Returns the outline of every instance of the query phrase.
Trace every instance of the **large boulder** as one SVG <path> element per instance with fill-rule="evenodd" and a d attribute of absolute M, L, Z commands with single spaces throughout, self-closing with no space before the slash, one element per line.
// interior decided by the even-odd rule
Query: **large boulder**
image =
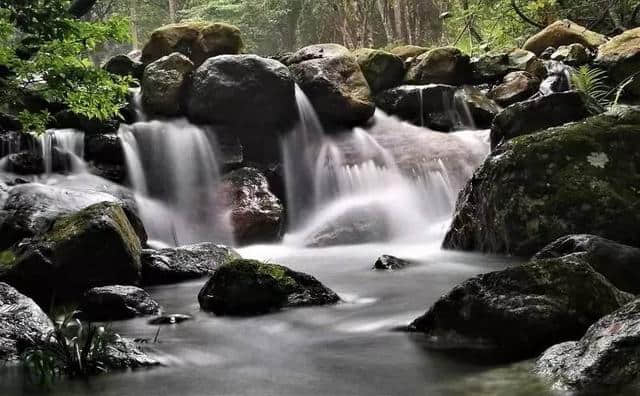
<path fill-rule="evenodd" d="M 373 93 L 400 85 L 404 77 L 405 70 L 403 60 L 399 57 L 385 51 L 367 48 L 355 50 L 354 55 Z"/>
<path fill-rule="evenodd" d="M 103 202 L 91 206 L 76 213 L 59 217 L 48 232 L 39 237 L 24 241 L 10 250 L 3 252 L 3 264 L 0 269 L 0 279 L 15 286 L 41 303 L 48 303 L 52 296 L 63 298 L 78 296 L 91 287 L 118 284 L 135 284 L 139 282 L 141 269 L 140 261 L 141 249 L 140 240 L 121 206 L 111 202 Z"/>
<path fill-rule="evenodd" d="M 410 261 L 393 256 L 387 255 L 383 255 L 378 258 L 374 264 L 373 269 L 383 271 L 391 271 L 400 270 L 413 264 Z"/>
<path fill-rule="evenodd" d="M 501 84 L 495 86 L 489 91 L 488 96 L 502 106 L 509 106 L 518 102 L 525 101 L 537 93 L 541 82 L 538 78 L 527 72 L 519 71 L 521 72 L 512 72 L 505 76 Z"/>
<path fill-rule="evenodd" d="M 148 113 L 170 117 L 179 116 L 183 111 L 183 98 L 186 82 L 190 74 L 194 69 L 194 64 L 185 56 L 176 52 L 161 58 L 149 64 L 145 69 L 142 81 L 142 102 L 145 109 Z"/>
<path fill-rule="evenodd" d="M 295 121 L 295 95 L 294 82 L 287 67 L 277 61 L 253 55 L 223 55 L 208 59 L 194 73 L 187 97 L 187 108 L 189 117 L 197 123 L 216 124 L 224 124 L 243 127 L 251 127 L 251 132 L 255 134 L 255 128 L 264 131 L 279 127 L 285 129 Z"/>
<path fill-rule="evenodd" d="M 0 362 L 17 358 L 21 351 L 19 345 L 30 339 L 37 339 L 51 330 L 53 325 L 46 314 L 42 310 L 33 300 L 19 293 L 17 290 L 5 283 L 0 283 Z M 0 255 L 0 264 L 3 261 Z"/>
<path fill-rule="evenodd" d="M 551 56 L 551 60 L 562 62 L 568 65 L 575 67 L 581 66 L 589 63 L 592 57 L 588 50 L 582 44 L 576 43 L 566 46 L 562 46 L 557 49 Z"/>
<path fill-rule="evenodd" d="M 10 154 L 3 158 L 1 165 L 1 170 L 13 173 L 17 175 L 38 175 L 45 172 L 45 168 L 42 156 L 38 153 L 31 150 Z"/>
<path fill-rule="evenodd" d="M 471 81 L 471 74 L 470 59 L 468 55 L 462 53 L 459 49 L 452 47 L 442 47 L 433 49 L 419 56 L 408 71 L 404 81 L 410 84 L 440 84 L 459 85 Z"/>
<path fill-rule="evenodd" d="M 592 394 L 617 394 L 621 386 L 637 382 L 640 368 L 640 300 L 635 300 L 616 311 L 604 317 L 590 327 L 584 336 L 578 341 L 572 341 L 556 345 L 548 349 L 536 362 L 535 372 L 552 383 L 552 387 L 557 390 L 579 394 L 585 393 Z"/>
<path fill-rule="evenodd" d="M 447 132 L 453 130 L 456 126 L 456 118 L 454 112 L 454 103 L 456 88 L 450 85 L 436 84 L 422 85 L 404 85 L 384 91 L 378 94 L 375 99 L 377 106 L 388 114 L 393 115 L 419 126 L 429 127 L 434 130 Z"/>
<path fill-rule="evenodd" d="M 316 279 L 309 275 L 293 271 L 288 268 L 274 264 L 268 264 L 253 260 L 235 260 L 218 268 L 211 278 L 199 293 L 198 298 L 201 308 L 219 315 L 249 315 L 266 313 L 286 307 L 293 307 L 335 304 L 340 300 L 338 295 L 323 285 Z"/>
<path fill-rule="evenodd" d="M 403 62 L 410 61 L 415 58 L 416 58 L 430 50 L 424 47 L 413 45 L 405 45 L 399 46 L 394 48 L 390 50 L 390 53 L 401 58 Z"/>
<path fill-rule="evenodd" d="M 130 76 L 135 78 L 141 80 L 143 75 L 144 69 L 144 64 L 140 62 L 133 59 L 127 55 L 123 54 L 119 54 L 107 60 L 105 64 L 103 65 L 103 69 L 113 74 L 121 76 Z"/>
<path fill-rule="evenodd" d="M 596 60 L 596 64 L 607 70 L 610 78 L 617 84 L 624 82 L 631 77 L 635 77 L 633 81 L 626 87 L 628 92 L 636 96 L 640 96 L 640 78 L 637 77 L 640 70 L 640 28 L 636 28 L 624 32 L 613 38 L 607 43 L 599 47 Z"/>
<path fill-rule="evenodd" d="M 465 85 L 457 90 L 455 96 L 455 108 L 458 113 L 472 119 L 466 120 L 462 116 L 462 124 L 466 123 L 470 125 L 460 125 L 483 129 L 490 128 L 496 115 L 500 113 L 502 109 L 496 102 L 489 98 L 479 89 L 473 86 Z"/>
<path fill-rule="evenodd" d="M 471 60 L 470 64 L 472 71 L 472 78 L 475 83 L 493 83 L 500 80 L 508 74 L 514 72 L 527 72 L 539 78 L 543 78 L 545 74 L 545 69 L 544 64 L 536 55 L 531 52 L 520 49 L 514 49 L 508 52 L 490 52 L 474 58 Z"/>
<path fill-rule="evenodd" d="M 95 134 L 95 135 L 85 135 L 85 153 L 84 160 L 88 163 L 89 171 L 93 174 L 117 183 L 124 184 L 127 174 L 124 151 L 119 136 L 115 134 Z"/>
<path fill-rule="evenodd" d="M 223 23 L 212 23 L 197 21 L 167 25 L 156 30 L 152 33 L 149 42 L 143 47 L 141 59 L 142 63 L 147 64 L 178 51 L 186 56 L 197 66 L 209 58 L 225 54 L 235 55 L 241 52 L 243 45 L 240 30 L 234 26 Z"/>
<path fill-rule="evenodd" d="M 411 331 L 424 333 L 430 346 L 435 348 L 467 351 L 480 357 L 506 361 L 533 357 L 555 343 L 579 338 L 589 326 L 603 316 L 616 310 L 631 300 L 631 295 L 620 291 L 587 264 L 575 258 L 565 258 L 533 262 L 501 271 L 484 274 L 471 278 L 457 286 L 435 303 L 425 315 L 415 320 L 410 326 Z"/>
<path fill-rule="evenodd" d="M 269 189 L 269 184 L 266 177 L 258 170 L 254 168 L 241 168 L 224 176 L 223 183 L 223 191 L 227 205 L 231 210 L 231 222 L 235 240 L 241 244 L 248 244 L 276 240 L 280 235 L 284 218 L 284 208 L 281 202 Z"/>
<path fill-rule="evenodd" d="M 562 125 L 570 122 L 582 120 L 590 114 L 586 97 L 581 93 L 574 91 L 561 92 L 535 98 L 514 104 L 506 108 L 495 117 L 491 130 L 491 144 L 493 149 L 501 143 L 516 137 L 528 134 L 548 128 Z"/>
<path fill-rule="evenodd" d="M 289 67 L 296 82 L 309 99 L 323 124 L 328 127 L 336 127 L 360 125 L 364 124 L 373 116 L 375 109 L 369 85 L 355 57 L 345 48 L 335 44 L 323 45 L 321 44 L 303 48 L 292 56 Z"/>
<path fill-rule="evenodd" d="M 570 235 L 562 237 L 548 245 L 534 256 L 534 260 L 543 260 L 571 255 L 580 258 L 606 277 L 614 285 L 621 290 L 634 294 L 640 294 L 640 249 L 625 245 L 594 235 L 583 234 L 581 235 Z"/>
<path fill-rule="evenodd" d="M 515 254 L 521 256 L 530 256 L 558 238 L 570 234 L 590 233 L 640 248 L 640 194 L 636 187 L 640 181 L 639 165 L 640 157 L 640 108 L 616 107 L 612 111 L 579 122 L 516 138 L 500 146 L 476 172 L 459 197 L 453 222 L 444 242 L 444 248 Z"/>
<path fill-rule="evenodd" d="M 589 49 L 596 49 L 607 41 L 606 37 L 598 33 L 592 31 L 571 21 L 565 19 L 557 21 L 548 26 L 525 42 L 523 49 L 527 50 L 539 55 L 549 47 L 559 48 L 557 47 L 578 43 Z"/>
<path fill-rule="evenodd" d="M 211 274 L 220 266 L 229 261 L 240 257 L 236 251 L 228 247 L 211 243 L 200 243 L 200 244 L 155 250 L 151 249 L 143 250 L 141 259 L 142 267 L 142 280 L 144 284 L 150 285 L 176 283 L 182 281 L 201 278 Z"/>
<path fill-rule="evenodd" d="M 140 316 L 152 315 L 156 315 L 160 313 L 160 305 L 144 290 L 138 287 L 116 285 L 92 288 L 85 293 L 80 303 L 79 309 L 83 318 L 93 321 L 107 321 L 128 319 Z"/>

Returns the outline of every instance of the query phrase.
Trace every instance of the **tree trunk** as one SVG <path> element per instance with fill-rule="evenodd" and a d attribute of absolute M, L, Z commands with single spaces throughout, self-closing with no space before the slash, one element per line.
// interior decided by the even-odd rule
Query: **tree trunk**
<path fill-rule="evenodd" d="M 169 14 L 169 18 L 171 23 L 175 23 L 177 21 L 176 16 L 176 0 L 168 0 Z"/>
<path fill-rule="evenodd" d="M 133 50 L 137 50 L 139 46 L 139 41 L 136 23 L 137 19 L 137 14 L 136 10 L 137 6 L 137 0 L 130 0 L 130 25 L 131 35 Z"/>

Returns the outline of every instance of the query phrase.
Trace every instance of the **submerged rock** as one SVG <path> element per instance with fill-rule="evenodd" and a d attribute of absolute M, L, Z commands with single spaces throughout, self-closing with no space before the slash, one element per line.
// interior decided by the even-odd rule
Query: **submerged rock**
<path fill-rule="evenodd" d="M 277 61 L 253 55 L 223 55 L 208 59 L 195 70 L 187 96 L 187 106 L 189 117 L 196 122 L 215 125 L 219 124 L 243 127 L 251 127 L 250 132 L 256 135 L 256 127 L 260 132 L 259 137 L 265 141 L 265 134 L 275 129 L 286 129 L 294 123 L 296 118 L 294 81 L 287 67 Z"/>
<path fill-rule="evenodd" d="M 179 53 L 172 53 L 149 64 L 145 69 L 142 81 L 142 102 L 146 111 L 152 114 L 173 117 L 182 114 L 184 109 L 183 98 L 186 83 L 190 74 L 194 69 L 194 64 L 185 56 Z"/>
<path fill-rule="evenodd" d="M 494 100 L 501 106 L 509 106 L 518 102 L 525 101 L 538 92 L 541 81 L 536 77 L 527 72 L 521 72 L 512 72 L 505 76 L 502 83 L 492 88 L 488 94 L 488 97 Z"/>
<path fill-rule="evenodd" d="M 201 21 L 190 21 L 164 26 L 154 31 L 142 51 L 141 62 L 147 64 L 175 52 L 179 52 L 188 57 L 197 67 L 209 58 L 225 54 L 235 55 L 239 53 L 243 47 L 243 43 L 240 30 L 234 26 L 223 23 L 212 23 Z"/>
<path fill-rule="evenodd" d="M 89 207 L 79 212 L 58 218 L 48 232 L 32 240 L 27 240 L 16 247 L 3 253 L 3 261 L 0 267 L 0 279 L 6 281 L 40 302 L 47 304 L 52 296 L 63 298 L 77 296 L 92 287 L 114 284 L 137 284 L 140 278 L 140 265 L 141 243 L 134 229 L 121 206 L 115 203 L 103 202 Z"/>
<path fill-rule="evenodd" d="M 266 313 L 286 307 L 293 307 L 335 304 L 340 300 L 337 294 L 327 288 L 312 276 L 294 271 L 280 265 L 268 264 L 253 260 L 235 260 L 218 268 L 210 279 L 200 292 L 198 298 L 201 308 L 219 315 L 249 315 Z"/>
<path fill-rule="evenodd" d="M 592 31 L 569 20 L 565 19 L 553 23 L 526 41 L 523 48 L 538 55 L 549 47 L 556 48 L 577 43 L 589 49 L 595 49 L 607 41 L 606 37 L 598 33 Z"/>
<path fill-rule="evenodd" d="M 472 118 L 465 122 L 472 124 L 470 126 L 482 129 L 489 128 L 496 116 L 502 109 L 498 104 L 488 97 L 479 89 L 475 87 L 466 85 L 456 91 L 456 104 L 460 113 L 467 113 Z"/>
<path fill-rule="evenodd" d="M 108 286 L 92 288 L 85 293 L 80 304 L 79 309 L 82 313 L 82 317 L 92 321 L 107 321 L 127 319 L 139 316 L 156 315 L 160 313 L 160 305 L 155 301 L 151 297 L 145 290 L 134 286 L 124 286 L 117 285 L 113 286 Z"/>
<path fill-rule="evenodd" d="M 500 271 L 480 275 L 463 282 L 437 301 L 425 315 L 415 320 L 410 326 L 411 331 L 425 333 L 429 346 L 439 349 L 464 350 L 483 357 L 507 361 L 532 357 L 555 343 L 580 337 L 589 326 L 603 316 L 614 311 L 631 300 L 631 295 L 620 291 L 587 264 L 576 258 L 561 258 L 534 262 Z"/>
<path fill-rule="evenodd" d="M 410 84 L 437 84 L 460 85 L 471 81 L 471 74 L 470 59 L 468 55 L 463 54 L 459 49 L 452 47 L 442 47 L 433 49 L 419 56 L 412 67 L 408 70 L 405 81 Z"/>
<path fill-rule="evenodd" d="M 596 64 L 608 71 L 608 76 L 617 84 L 622 83 L 631 77 L 635 77 L 633 81 L 626 87 L 626 92 L 630 92 L 634 96 L 640 96 L 640 78 L 636 77 L 640 69 L 640 28 L 628 30 L 610 40 L 609 42 L 599 47 L 596 60 Z"/>
<path fill-rule="evenodd" d="M 405 70 L 403 60 L 399 57 L 393 54 L 384 51 L 367 48 L 363 48 L 357 50 L 353 53 L 373 93 L 400 85 L 404 77 Z"/>
<path fill-rule="evenodd" d="M 144 284 L 150 285 L 176 283 L 187 280 L 196 279 L 212 274 L 216 268 L 233 259 L 241 258 L 236 251 L 228 247 L 211 243 L 202 243 L 200 244 L 155 250 L 149 249 L 143 250 L 141 258 L 142 268 L 142 280 Z"/>
<path fill-rule="evenodd" d="M 345 48 L 336 44 L 321 44 L 303 48 L 294 54 L 290 61 L 289 67 L 296 82 L 308 97 L 323 124 L 328 127 L 361 125 L 365 123 L 373 116 L 375 109 L 369 85 L 355 57 Z"/>
<path fill-rule="evenodd" d="M 123 370 L 159 366 L 160 362 L 143 352 L 137 344 L 132 340 L 118 336 L 116 341 L 108 344 L 106 352 L 106 358 L 104 362 L 107 369 L 112 370 Z"/>
<path fill-rule="evenodd" d="M 322 223 L 318 228 L 313 230 L 304 239 L 304 245 L 308 247 L 321 247 L 345 245 L 357 244 L 386 241 L 391 237 L 391 228 L 386 212 L 381 207 L 372 207 L 354 208 Z"/>
<path fill-rule="evenodd" d="M 535 369 L 536 373 L 552 382 L 555 389 L 574 392 L 617 392 L 619 387 L 637 381 L 640 370 L 640 300 L 635 300 L 616 311 L 604 317 L 590 327 L 584 336 L 578 341 L 572 341 L 556 345 L 550 348 L 537 360 Z"/>
<path fill-rule="evenodd" d="M 454 103 L 456 88 L 450 85 L 433 84 L 423 86 L 413 85 L 405 85 L 383 91 L 376 96 L 376 105 L 388 114 L 396 116 L 418 126 L 425 126 L 435 130 L 448 132 L 455 128 L 456 122 Z"/>
<path fill-rule="evenodd" d="M 640 158 L 640 109 L 631 107 L 618 107 L 607 113 L 589 118 L 583 121 L 516 138 L 500 146 L 476 172 L 459 197 L 455 217 L 443 244 L 445 248 L 512 254 L 522 256 L 530 256 L 558 238 L 570 234 L 590 233 L 640 248 L 640 193 L 636 187 L 640 181 L 638 162 Z"/>
<path fill-rule="evenodd" d="M 579 258 L 586 262 L 598 272 L 605 276 L 611 283 L 621 290 L 634 294 L 640 294 L 640 249 L 625 245 L 594 235 L 583 234 L 581 235 L 570 235 L 560 238 L 548 245 L 534 256 L 534 260 L 541 260 L 571 255 Z"/>
<path fill-rule="evenodd" d="M 231 221 L 235 240 L 241 244 L 247 244 L 259 242 L 273 241 L 279 238 L 284 218 L 284 208 L 281 202 L 269 189 L 269 184 L 266 177 L 258 170 L 254 168 L 241 168 L 223 176 L 223 191 L 227 205 L 231 210 Z"/>
<path fill-rule="evenodd" d="M 373 270 L 384 270 L 388 271 L 399 270 L 411 265 L 410 261 L 398 258 L 393 256 L 387 255 L 381 255 L 377 260 L 374 265 Z"/>
<path fill-rule="evenodd" d="M 491 128 L 491 140 L 492 148 L 496 147 L 501 143 L 515 137 L 528 134 L 548 128 L 562 125 L 569 122 L 582 120 L 590 114 L 587 103 L 587 99 L 580 92 L 573 91 L 555 93 L 511 105 L 497 115 Z"/>
<path fill-rule="evenodd" d="M 46 314 L 42 310 L 33 300 L 19 293 L 17 290 L 5 283 L 0 283 L 0 362 L 17 358 L 21 352 L 19 345 L 30 338 L 37 339 L 51 330 L 53 325 Z M 0 255 L 0 266 L 2 263 L 2 258 Z"/>

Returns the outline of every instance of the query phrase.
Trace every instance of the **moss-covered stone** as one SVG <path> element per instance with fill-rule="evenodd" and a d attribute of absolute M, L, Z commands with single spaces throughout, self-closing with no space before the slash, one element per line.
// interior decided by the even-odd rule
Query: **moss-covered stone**
<path fill-rule="evenodd" d="M 406 61 L 412 58 L 416 58 L 421 55 L 427 52 L 429 49 L 424 47 L 412 45 L 406 45 L 402 46 L 396 47 L 390 50 L 390 53 L 399 57 L 404 61 Z"/>
<path fill-rule="evenodd" d="M 601 317 L 614 311 L 631 300 L 632 296 L 617 289 L 587 264 L 573 256 L 556 259 L 538 261 L 496 272 L 476 276 L 457 286 L 435 303 L 425 315 L 415 320 L 410 326 L 410 330 L 425 333 L 428 345 L 441 349 L 468 350 L 490 359 L 503 360 L 512 360 L 532 357 L 555 343 L 579 338 L 587 328 Z"/>
<path fill-rule="evenodd" d="M 591 31 L 567 19 L 555 22 L 527 40 L 522 49 L 527 50 L 539 55 L 549 47 L 557 48 L 564 45 L 570 45 L 576 43 L 581 44 L 590 49 L 594 49 L 607 42 L 606 37 L 598 33 Z"/>
<path fill-rule="evenodd" d="M 405 72 L 403 59 L 393 54 L 380 50 L 365 48 L 354 51 L 354 55 L 373 93 L 399 85 L 402 81 Z"/>
<path fill-rule="evenodd" d="M 618 107 L 608 113 L 574 123 L 533 134 L 518 137 L 499 147 L 475 174 L 459 197 L 455 217 L 444 242 L 444 248 L 515 254 L 523 256 L 530 256 L 549 243 L 564 235 L 586 233 L 597 235 L 633 246 L 640 246 L 640 107 Z"/>
<path fill-rule="evenodd" d="M 185 90 L 185 84 L 190 74 L 194 69 L 194 64 L 185 56 L 177 52 L 161 58 L 146 66 L 142 83 L 142 102 L 146 111 L 152 114 L 162 115 L 171 117 L 180 115 L 183 111 L 183 94 Z"/>
<path fill-rule="evenodd" d="M 607 43 L 599 47 L 596 62 L 599 66 L 608 70 L 609 75 L 615 83 L 621 83 L 630 77 L 635 76 L 634 80 L 631 84 L 627 86 L 627 92 L 631 92 L 634 96 L 640 96 L 640 79 L 637 75 L 640 71 L 640 27 L 626 31 L 619 35 L 613 38 Z"/>
<path fill-rule="evenodd" d="M 285 307 L 318 305 L 333 304 L 339 301 L 339 297 L 333 292 L 311 276 L 293 271 L 286 267 L 274 264 L 263 263 L 259 261 L 238 259 L 230 262 L 218 268 L 199 294 L 198 299 L 202 309 L 213 312 L 218 315 L 247 315 L 267 313 Z"/>
<path fill-rule="evenodd" d="M 416 60 L 415 64 L 408 70 L 405 81 L 410 84 L 442 84 L 459 85 L 471 80 L 471 74 L 470 59 L 468 55 L 462 53 L 459 49 L 452 47 L 443 47 L 433 49 L 419 56 Z"/>
<path fill-rule="evenodd" d="M 147 64 L 175 52 L 179 52 L 188 57 L 197 66 L 201 64 L 207 59 L 214 56 L 225 54 L 239 54 L 243 47 L 243 43 L 240 30 L 236 27 L 225 23 L 212 23 L 201 21 L 186 22 L 168 25 L 160 28 L 153 32 L 149 41 L 142 50 L 142 63 Z"/>

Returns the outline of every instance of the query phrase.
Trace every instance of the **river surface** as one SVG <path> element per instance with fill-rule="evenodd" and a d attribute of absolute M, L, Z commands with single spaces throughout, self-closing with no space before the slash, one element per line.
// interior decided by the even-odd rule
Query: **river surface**
<path fill-rule="evenodd" d="M 367 395 L 547 395 L 546 387 L 528 373 L 530 362 L 507 366 L 483 366 L 467 362 L 464 358 L 428 350 L 423 347 L 420 335 L 395 331 L 396 327 L 405 325 L 423 313 L 439 297 L 456 284 L 475 274 L 500 269 L 515 263 L 513 259 L 462 253 L 441 251 L 438 246 L 386 244 L 376 244 L 317 249 L 290 248 L 282 245 L 249 247 L 239 250 L 243 256 L 282 264 L 313 275 L 339 294 L 345 302 L 335 306 L 293 309 L 263 316 L 247 318 L 221 318 L 199 311 L 197 295 L 205 280 L 148 289 L 167 313 L 189 313 L 195 316 L 194 320 L 178 325 L 160 328 L 159 342 L 147 344 L 144 348 L 161 359 L 165 367 L 99 376 L 86 381 L 59 380 L 50 391 L 44 392 L 24 383 L 21 370 L 16 366 L 0 370 L 0 395 L 86 395 L 99 396 L 148 395 L 195 396 L 214 395 L 299 396 L 303 395 L 334 396 Z M 158 328 L 147 324 L 147 318 L 112 323 L 122 336 L 153 339 Z M 377 272 L 370 269 L 380 254 L 391 254 L 417 261 L 413 266 L 397 272 Z"/>

